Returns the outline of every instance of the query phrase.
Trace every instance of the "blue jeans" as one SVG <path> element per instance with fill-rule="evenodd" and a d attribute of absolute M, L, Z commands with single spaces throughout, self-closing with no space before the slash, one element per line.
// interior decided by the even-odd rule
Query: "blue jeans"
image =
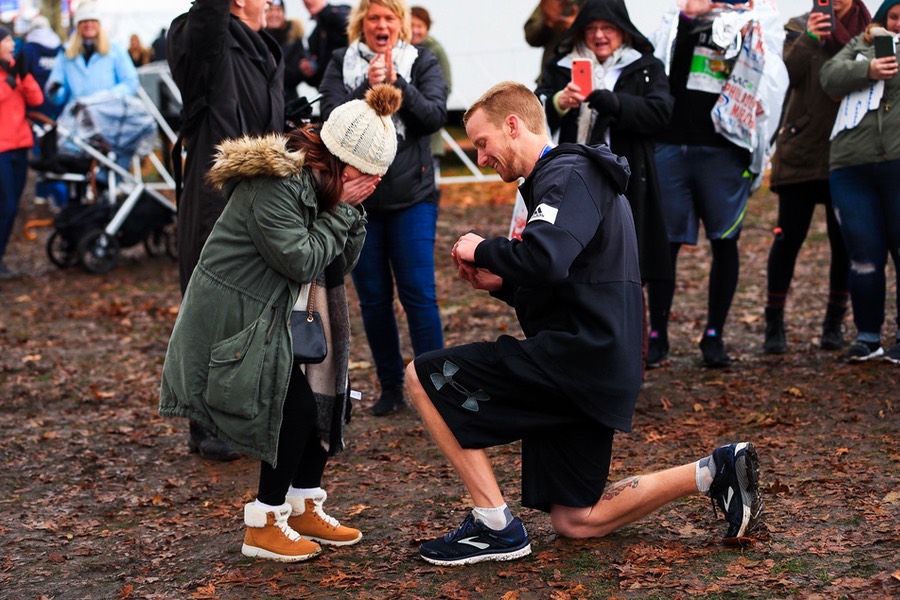
<path fill-rule="evenodd" d="M 28 163 L 28 149 L 17 149 L 0 153 L 0 260 L 4 256 L 8 242 L 10 238 L 18 211 L 20 199 L 26 182 Z"/>
<path fill-rule="evenodd" d="M 854 320 L 860 341 L 881 341 L 881 330 L 885 317 L 886 275 L 885 270 L 888 253 L 893 257 L 896 276 L 900 279 L 900 160 L 866 164 L 833 170 L 830 176 L 833 205 L 847 249 L 850 261 L 850 291 Z"/>
<path fill-rule="evenodd" d="M 406 313 L 411 341 L 415 355 L 443 347 L 442 327 L 437 304 L 434 271 L 434 249 L 438 208 L 436 204 L 423 202 L 399 211 L 369 213 L 365 244 L 352 276 L 359 298 L 365 331 L 376 367 L 376 373 L 383 387 L 402 384 L 405 365 L 401 354 L 398 329 L 393 304 L 395 280 L 400 301 Z"/>

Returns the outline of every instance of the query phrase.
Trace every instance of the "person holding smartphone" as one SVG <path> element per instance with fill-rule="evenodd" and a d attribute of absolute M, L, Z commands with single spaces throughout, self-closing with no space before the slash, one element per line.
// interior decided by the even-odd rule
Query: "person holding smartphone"
<path fill-rule="evenodd" d="M 829 134 L 838 110 L 838 104 L 822 90 L 819 80 L 820 68 L 855 36 L 863 32 L 872 18 L 862 0 L 830 0 L 834 10 L 833 22 L 825 13 L 814 10 L 792 19 L 785 26 L 784 60 L 790 77 L 790 87 L 772 161 L 770 188 L 778 194 L 777 226 L 768 259 L 765 316 L 766 323 L 763 350 L 769 354 L 781 354 L 787 351 L 785 308 L 797 258 L 808 231 L 817 204 L 824 204 L 831 258 L 828 293 L 819 346 L 827 350 L 839 350 L 844 346 L 843 323 L 849 299 L 849 263 L 840 230 L 832 209 L 828 170 Z M 812 0 L 814 9 L 821 0 Z"/>
<path fill-rule="evenodd" d="M 627 158 L 631 171 L 626 194 L 632 208 L 638 240 L 642 282 L 673 278 L 655 163 L 653 137 L 667 126 L 674 102 L 663 64 L 653 56 L 653 48 L 649 41 L 633 24 L 624 3 L 614 0 L 586 0 L 576 20 L 561 41 L 556 55 L 546 66 L 536 93 L 545 99 L 545 112 L 552 131 L 559 131 L 559 141 L 591 144 L 607 144 L 614 153 Z M 579 85 L 576 71 L 579 64 L 588 64 L 586 84 Z"/>
<path fill-rule="evenodd" d="M 885 270 L 888 253 L 893 259 L 896 279 L 900 280 L 900 135 L 900 112 L 894 108 L 900 101 L 900 82 L 895 44 L 893 56 L 876 57 L 875 40 L 884 36 L 895 42 L 900 36 L 900 0 L 886 0 L 878 9 L 868 30 L 855 37 L 839 52 L 822 66 L 820 80 L 825 93 L 834 98 L 846 97 L 844 103 L 862 107 L 860 119 L 840 120 L 833 130 L 830 151 L 830 182 L 833 204 L 850 259 L 849 287 L 857 336 L 847 355 L 849 362 L 862 362 L 883 357 L 888 362 L 900 365 L 900 302 L 894 343 L 885 351 L 882 345 L 882 330 L 885 318 L 886 275 Z M 864 103 L 854 104 L 856 98 L 865 99 Z"/>

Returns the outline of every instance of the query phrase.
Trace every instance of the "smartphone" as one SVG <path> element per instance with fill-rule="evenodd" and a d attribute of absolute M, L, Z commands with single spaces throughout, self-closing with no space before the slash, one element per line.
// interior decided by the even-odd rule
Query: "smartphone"
<path fill-rule="evenodd" d="M 592 61 L 589 59 L 572 59 L 572 82 L 580 87 L 580 92 L 583 96 L 587 96 L 592 90 Z"/>
<path fill-rule="evenodd" d="M 834 28 L 834 20 L 835 18 L 832 0 L 813 0 L 813 7 L 812 12 L 816 12 L 824 14 L 829 17 L 829 23 L 825 31 L 832 32 Z"/>
<path fill-rule="evenodd" d="M 873 43 L 875 51 L 875 58 L 891 57 L 895 56 L 896 52 L 893 37 L 885 35 L 878 35 L 873 37 Z"/>

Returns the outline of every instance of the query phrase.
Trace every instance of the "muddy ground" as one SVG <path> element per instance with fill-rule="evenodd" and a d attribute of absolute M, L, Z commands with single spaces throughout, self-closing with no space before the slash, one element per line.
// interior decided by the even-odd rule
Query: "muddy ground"
<path fill-rule="evenodd" d="M 354 297 L 351 306 L 355 340 L 351 378 L 363 395 L 349 427 L 348 450 L 331 462 L 326 478 L 329 512 L 366 533 L 362 544 L 327 550 L 312 562 L 289 565 L 247 559 L 241 555 L 242 505 L 254 496 L 258 463 L 248 458 L 225 464 L 205 462 L 186 450 L 186 422 L 160 419 L 156 412 L 159 374 L 179 302 L 176 264 L 166 258 L 148 258 L 141 247 L 128 249 L 116 270 L 98 277 L 79 267 L 62 270 L 50 264 L 43 250 L 50 229 L 38 229 L 38 240 L 27 241 L 18 230 L 5 260 L 24 277 L 0 283 L 0 539 L 0 599 L 359 598 L 719 598 L 883 598 L 900 596 L 900 451 L 897 444 L 900 367 L 886 363 L 851 365 L 817 346 L 826 293 L 828 250 L 821 213 L 800 258 L 788 310 L 790 353 L 775 357 L 761 353 L 766 260 L 775 210 L 773 196 L 763 190 L 752 197 L 741 245 L 743 273 L 725 336 L 735 365 L 719 372 L 700 368 L 697 345 L 704 319 L 708 253 L 705 245 L 682 252 L 668 365 L 648 373 L 631 433 L 616 436 L 613 479 L 692 461 L 721 443 L 751 439 L 760 451 L 766 520 L 755 544 L 740 550 L 720 544 L 725 527 L 701 495 L 681 500 L 601 540 L 575 541 L 556 537 L 545 514 L 519 508 L 517 447 L 503 448 L 490 453 L 511 507 L 523 517 L 533 538 L 534 555 L 521 561 L 448 569 L 429 565 L 417 558 L 417 544 L 456 526 L 470 501 L 411 409 L 380 419 L 366 411 L 377 395 L 375 380 Z M 471 227 L 496 235 L 506 234 L 513 188 L 497 184 L 445 188 L 437 243 L 439 295 L 448 345 L 519 332 L 511 311 L 454 279 L 447 258 L 453 239 Z M 46 208 L 25 197 L 22 218 L 46 216 Z M 890 276 L 888 315 L 896 314 L 894 279 Z"/>

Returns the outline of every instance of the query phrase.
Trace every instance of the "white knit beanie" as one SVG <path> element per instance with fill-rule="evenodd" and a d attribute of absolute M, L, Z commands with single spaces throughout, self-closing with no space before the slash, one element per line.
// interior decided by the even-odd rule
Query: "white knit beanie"
<path fill-rule="evenodd" d="M 321 129 L 321 138 L 328 150 L 343 162 L 355 167 L 364 173 L 372 175 L 384 175 L 390 166 L 396 154 L 397 148 L 396 132 L 390 116 L 402 106 L 402 94 L 398 88 L 388 84 L 379 84 L 367 91 L 364 100 L 352 100 L 335 108 Z"/>
<path fill-rule="evenodd" d="M 100 21 L 100 16 L 101 18 L 99 7 L 94 0 L 83 0 L 79 4 L 75 14 L 75 24 L 76 26 L 83 21 L 93 20 Z"/>

